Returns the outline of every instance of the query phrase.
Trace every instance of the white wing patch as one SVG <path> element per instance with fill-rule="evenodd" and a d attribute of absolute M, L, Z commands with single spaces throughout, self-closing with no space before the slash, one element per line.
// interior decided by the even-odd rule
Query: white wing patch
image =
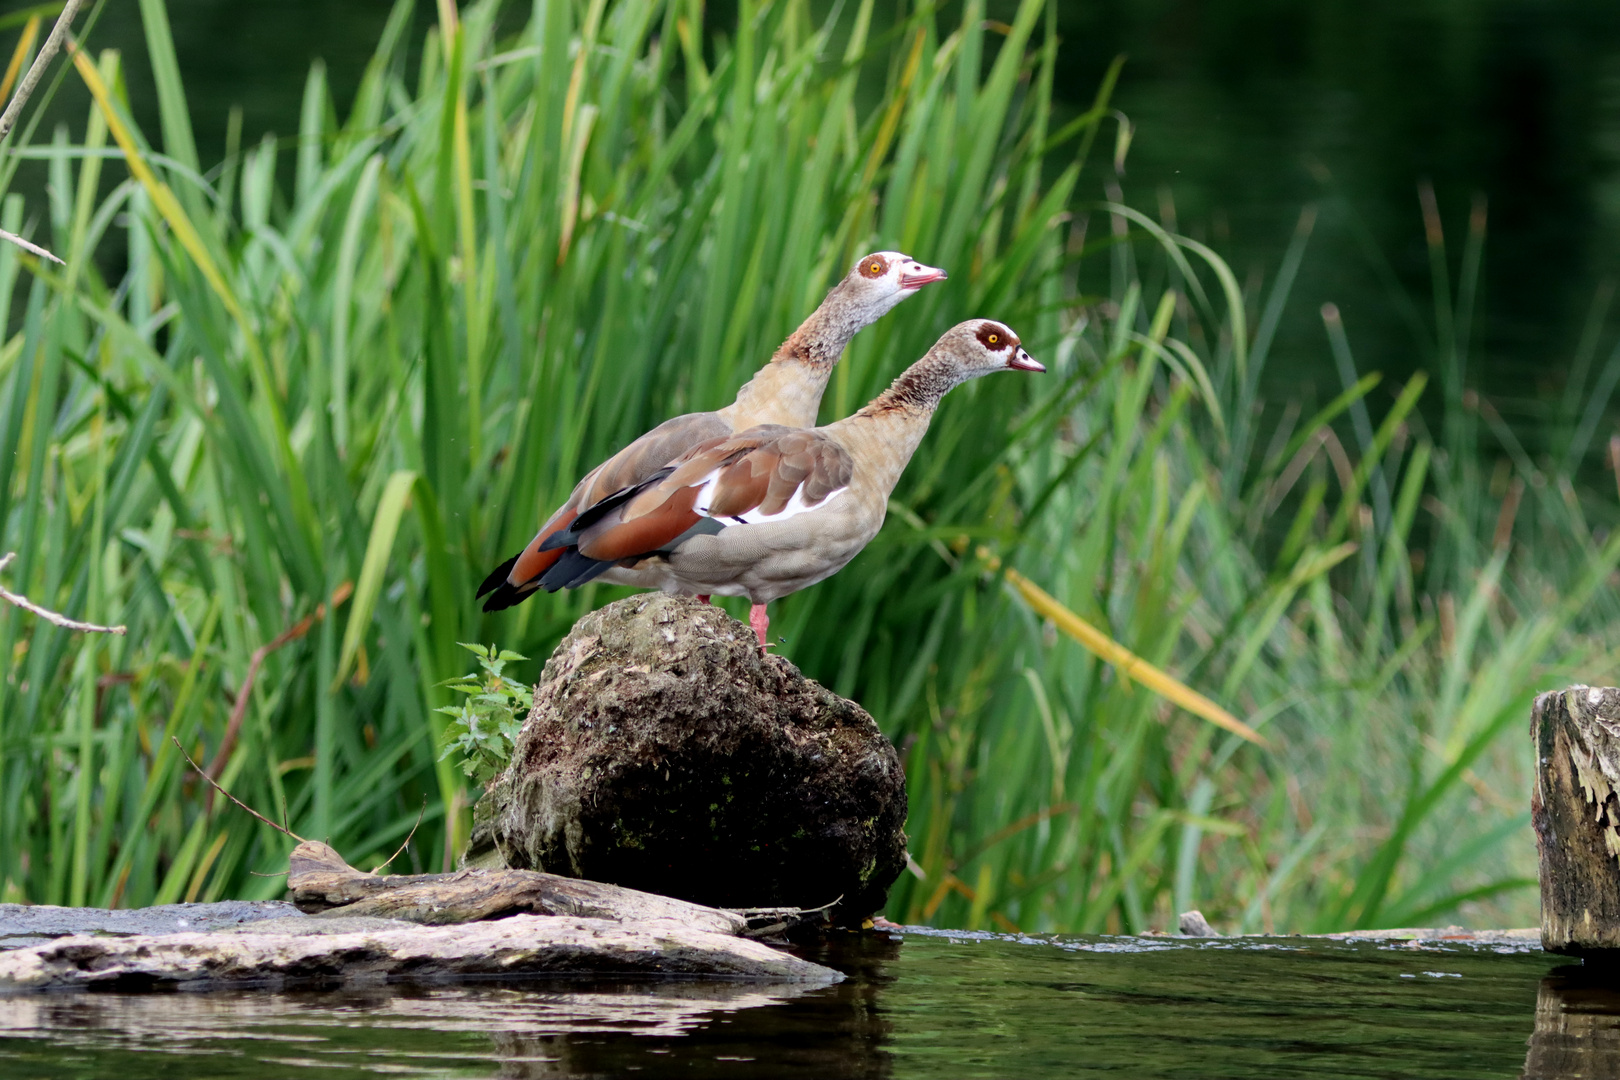
<path fill-rule="evenodd" d="M 782 521 L 799 514 L 821 510 L 827 507 L 840 495 L 847 490 L 847 486 L 835 489 L 823 499 L 813 505 L 807 505 L 803 498 L 803 488 L 801 484 L 784 508 L 776 514 L 765 515 L 758 509 L 746 512 L 733 519 L 746 524 L 751 524 Z"/>
<path fill-rule="evenodd" d="M 848 490 L 847 486 L 835 489 L 820 501 L 812 505 L 805 503 L 802 484 L 794 493 L 784 508 L 775 514 L 764 514 L 757 508 L 739 515 L 716 518 L 729 524 L 753 524 L 783 521 L 799 514 L 821 510 L 828 506 L 840 495 Z M 693 507 L 694 511 L 706 517 L 713 517 L 710 508 L 715 486 L 722 470 L 717 469 L 704 477 L 700 483 Z"/>
<path fill-rule="evenodd" d="M 720 474 L 720 468 L 712 471 L 702 479 L 693 507 L 694 511 L 705 516 L 709 516 L 710 505 L 716 483 Z"/>

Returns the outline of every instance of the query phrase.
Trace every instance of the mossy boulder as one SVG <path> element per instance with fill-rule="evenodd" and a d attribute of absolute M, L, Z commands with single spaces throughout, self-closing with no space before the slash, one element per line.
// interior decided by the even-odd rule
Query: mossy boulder
<path fill-rule="evenodd" d="M 540 870 L 635 888 L 717 907 L 818 907 L 839 899 L 834 920 L 851 925 L 880 910 L 905 861 L 906 790 L 898 755 L 867 712 L 805 677 L 782 656 L 761 657 L 751 630 L 720 609 L 692 599 L 648 594 L 613 603 L 582 618 L 546 664 L 508 769 L 494 780 L 477 810 L 468 863 Z"/>

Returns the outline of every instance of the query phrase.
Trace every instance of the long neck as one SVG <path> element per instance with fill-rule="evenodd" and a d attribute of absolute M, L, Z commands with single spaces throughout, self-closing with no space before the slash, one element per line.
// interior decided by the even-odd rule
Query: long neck
<path fill-rule="evenodd" d="M 932 414 L 945 394 L 964 380 L 961 364 L 936 346 L 900 374 L 887 389 L 860 410 L 860 414 L 878 415 L 902 411 L 922 415 L 925 419 Z"/>
<path fill-rule="evenodd" d="M 873 486 L 886 498 L 894 487 L 926 433 L 933 415 L 943 395 L 961 381 L 960 368 L 950 359 L 932 351 L 901 374 L 886 391 L 851 416 L 822 429 L 853 452 L 863 462 L 862 479 Z"/>
<path fill-rule="evenodd" d="M 870 321 L 856 305 L 846 302 L 842 283 L 831 291 L 819 307 L 793 332 L 749 382 L 740 388 L 733 404 L 718 412 L 737 430 L 760 424 L 779 424 L 792 427 L 814 427 L 820 403 L 832 371 L 852 337 Z"/>

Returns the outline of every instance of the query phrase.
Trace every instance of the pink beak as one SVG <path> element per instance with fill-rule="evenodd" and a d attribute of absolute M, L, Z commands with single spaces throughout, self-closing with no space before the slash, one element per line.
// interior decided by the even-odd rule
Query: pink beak
<path fill-rule="evenodd" d="M 923 265 L 919 263 L 913 263 L 908 271 L 902 273 L 900 280 L 900 286 L 902 290 L 917 290 L 928 284 L 948 279 L 948 275 L 944 270 Z"/>
<path fill-rule="evenodd" d="M 1027 352 L 1020 347 L 1014 356 L 1008 361 L 1007 366 L 1011 369 L 1042 373 L 1046 371 L 1044 366 L 1029 356 Z"/>

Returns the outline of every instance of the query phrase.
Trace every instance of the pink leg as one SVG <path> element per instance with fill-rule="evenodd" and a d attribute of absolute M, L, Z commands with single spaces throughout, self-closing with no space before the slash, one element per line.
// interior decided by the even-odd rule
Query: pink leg
<path fill-rule="evenodd" d="M 749 616 L 750 625 L 755 631 L 762 654 L 767 651 L 767 631 L 769 622 L 766 604 L 751 604 Z"/>
<path fill-rule="evenodd" d="M 711 594 L 697 594 L 696 599 L 705 604 L 711 603 Z"/>

